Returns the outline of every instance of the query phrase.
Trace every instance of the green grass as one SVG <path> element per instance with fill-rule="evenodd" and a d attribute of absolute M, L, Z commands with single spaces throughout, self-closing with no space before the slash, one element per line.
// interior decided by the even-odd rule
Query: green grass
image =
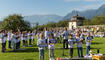
<path fill-rule="evenodd" d="M 39 56 L 38 47 L 36 46 L 36 42 L 34 46 L 33 44 L 33 47 L 24 47 L 26 48 L 22 47 L 21 48 L 22 49 L 27 49 L 25 50 L 19 50 L 15 52 L 11 52 L 13 51 L 10 49 L 8 49 L 8 45 L 6 45 L 7 50 L 6 51 L 5 53 L 0 52 L 0 60 L 39 60 Z M 93 49 L 91 49 L 95 54 L 97 51 L 96 47 L 97 48 L 100 48 L 100 53 L 105 54 L 105 38 L 94 38 L 94 40 L 92 42 L 91 48 Z M 66 56 L 62 56 L 63 52 L 63 50 L 59 48 L 62 48 L 64 46 L 62 44 L 58 43 L 56 45 L 55 54 L 55 58 L 60 57 L 64 57 L 62 58 L 69 57 L 69 49 L 67 49 L 64 51 L 65 55 Z M 49 49 L 45 50 L 45 60 L 49 60 L 49 50 L 47 50 Z M 83 48 L 84 56 L 86 53 L 86 46 L 87 45 L 83 44 Z M 76 45 L 75 43 L 74 56 L 77 56 L 77 52 Z M 0 49 L 1 52 L 1 47 Z M 22 44 L 20 45 L 22 46 Z M 1 46 L 1 43 L 0 45 Z"/>

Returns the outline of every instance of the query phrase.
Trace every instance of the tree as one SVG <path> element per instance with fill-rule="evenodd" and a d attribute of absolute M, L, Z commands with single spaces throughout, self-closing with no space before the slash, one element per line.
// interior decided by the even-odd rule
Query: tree
<path fill-rule="evenodd" d="M 99 16 L 97 15 L 93 17 L 95 18 L 91 19 L 88 19 L 84 20 L 84 25 L 105 25 L 105 17 L 103 13 Z"/>
<path fill-rule="evenodd" d="M 92 21 L 93 20 L 87 19 L 83 21 L 83 25 L 92 25 Z"/>
<path fill-rule="evenodd" d="M 26 30 L 30 28 L 30 23 L 28 21 L 24 21 L 22 16 L 18 14 L 12 14 L 14 15 L 10 15 L 4 19 L 0 26 L 1 29 L 10 30 L 17 31 L 18 28 L 20 28 L 20 30 Z"/>
<path fill-rule="evenodd" d="M 63 20 L 65 21 L 59 21 L 57 24 L 56 22 L 56 27 L 67 27 L 68 25 L 68 20 Z"/>

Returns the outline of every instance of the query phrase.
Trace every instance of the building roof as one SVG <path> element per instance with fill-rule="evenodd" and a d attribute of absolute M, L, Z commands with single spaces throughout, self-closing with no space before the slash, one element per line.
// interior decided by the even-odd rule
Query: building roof
<path fill-rule="evenodd" d="M 75 17 L 74 15 L 70 21 L 83 21 L 85 18 L 81 16 L 79 16 L 78 13 Z"/>

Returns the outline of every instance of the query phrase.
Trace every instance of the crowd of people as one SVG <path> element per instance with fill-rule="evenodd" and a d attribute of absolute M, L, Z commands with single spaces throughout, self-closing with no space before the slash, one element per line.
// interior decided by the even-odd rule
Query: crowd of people
<path fill-rule="evenodd" d="M 93 28 L 93 27 L 91 28 L 86 28 L 82 29 L 76 28 L 77 29 L 68 30 L 67 28 L 57 29 L 49 29 L 49 30 L 46 28 L 45 27 L 43 31 L 26 31 L 20 32 L 20 30 L 16 31 L 18 32 L 13 32 L 12 30 L 4 31 L 6 30 L 1 30 L 0 33 L 1 44 L 2 48 L 2 52 L 5 52 L 6 48 L 6 42 L 8 39 L 8 47 L 9 49 L 13 49 L 13 52 L 15 52 L 15 50 L 20 48 L 20 45 L 22 42 L 23 46 L 23 47 L 32 46 L 30 45 L 34 44 L 36 39 L 37 39 L 37 44 L 39 48 L 38 47 L 39 51 L 39 58 L 40 60 L 44 60 L 44 52 L 47 48 L 48 46 L 49 52 L 49 60 L 55 60 L 54 52 L 55 48 L 55 44 L 59 43 L 63 43 L 63 49 L 70 49 L 70 55 L 72 59 L 73 56 L 74 44 L 78 45 L 77 46 L 78 57 L 84 57 L 83 54 L 83 43 L 86 43 L 86 55 L 88 56 L 89 54 L 91 43 L 94 37 L 104 37 L 104 33 L 103 33 L 99 35 L 97 33 L 99 32 L 99 28 L 98 27 L 95 31 Z M 29 46 L 27 40 L 29 39 Z M 37 38 L 34 37 L 37 36 Z"/>
<path fill-rule="evenodd" d="M 20 48 L 21 42 L 22 39 L 23 47 L 28 46 L 27 40 L 29 39 L 29 46 L 32 45 L 32 41 L 34 44 L 35 38 L 35 34 L 37 34 L 33 31 L 26 31 L 20 32 L 18 29 L 18 32 L 13 32 L 12 30 L 4 31 L 6 30 L 1 30 L 0 33 L 1 44 L 2 48 L 2 52 L 5 52 L 6 48 L 6 43 L 8 42 L 8 47 L 9 49 L 13 49 L 13 52 L 15 52 L 15 50 Z M 7 41 L 7 40 L 8 40 L 9 41 Z"/>
<path fill-rule="evenodd" d="M 70 49 L 70 54 L 69 52 L 71 59 L 73 56 L 74 44 L 78 45 L 77 46 L 78 57 L 84 57 L 83 52 L 83 45 L 82 47 L 83 43 L 86 43 L 86 56 L 89 56 L 90 55 L 89 52 L 91 48 L 90 49 L 91 43 L 94 37 L 104 37 L 104 33 L 98 34 L 99 30 L 99 27 L 96 28 L 95 26 L 95 28 L 93 27 L 89 28 L 85 28 L 81 29 L 77 28 L 72 30 L 68 30 L 67 28 L 59 29 L 53 29 L 47 30 L 49 29 L 45 28 L 44 31 L 39 32 L 37 36 L 39 36 L 38 43 L 39 49 L 40 55 L 39 53 L 40 57 L 39 55 L 40 60 L 44 60 L 44 51 L 46 48 L 47 46 L 49 50 L 49 60 L 55 60 L 54 54 L 55 46 L 56 43 L 63 43 L 63 49 Z M 62 37 L 63 41 L 61 39 Z"/>

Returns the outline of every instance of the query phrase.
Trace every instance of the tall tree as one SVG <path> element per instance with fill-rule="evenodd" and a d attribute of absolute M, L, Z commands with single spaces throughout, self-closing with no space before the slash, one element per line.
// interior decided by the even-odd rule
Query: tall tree
<path fill-rule="evenodd" d="M 22 30 L 26 30 L 30 28 L 30 23 L 26 21 L 24 21 L 22 16 L 18 14 L 12 14 L 14 15 L 9 15 L 9 16 L 5 18 L 0 26 L 1 29 L 10 30 L 10 29 L 14 31 L 17 31 L 19 27 L 21 31 Z"/>

